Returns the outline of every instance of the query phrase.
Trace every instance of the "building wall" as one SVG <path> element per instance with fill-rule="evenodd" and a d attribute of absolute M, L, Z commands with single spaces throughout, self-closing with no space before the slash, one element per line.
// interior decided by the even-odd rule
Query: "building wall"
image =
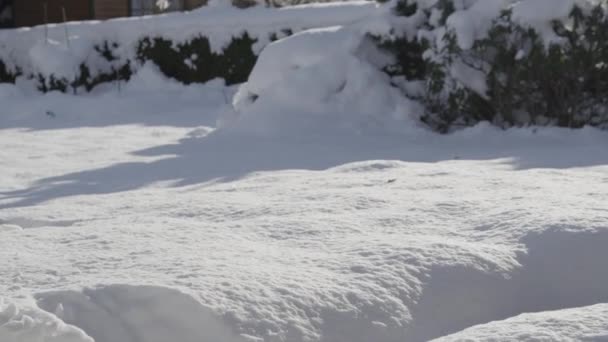
<path fill-rule="evenodd" d="M 126 17 L 130 15 L 129 0 L 94 0 L 94 11 L 95 19 L 107 19 L 119 17 Z M 85 1 L 87 0 L 80 0 Z"/>
<path fill-rule="evenodd" d="M 0 0 L 0 28 L 4 28 L 11 27 L 14 25 L 13 18 L 13 0 Z"/>
<path fill-rule="evenodd" d="M 184 9 L 186 10 L 190 10 L 203 6 L 207 4 L 208 0 L 184 0 Z"/>
<path fill-rule="evenodd" d="M 9 3 L 13 2 L 14 23 L 16 27 L 27 26 L 32 26 L 44 24 L 45 20 L 44 15 L 44 4 L 47 3 L 48 23 L 58 23 L 63 22 L 62 7 L 66 8 L 67 21 L 72 21 L 94 19 L 98 19 L 102 20 L 119 17 L 126 17 L 132 15 L 139 15 L 159 13 L 158 9 L 155 6 L 156 0 L 0 0 L 0 5 L 5 2 Z M 208 0 L 173 0 L 171 8 L 167 11 L 186 10 L 194 9 L 206 4 Z"/>
<path fill-rule="evenodd" d="M 91 19 L 92 11 L 90 0 L 18 0 L 14 2 L 14 20 L 16 26 L 32 26 L 44 24 L 45 20 L 44 11 L 44 4 L 47 4 L 48 23 L 56 23 L 63 22 L 62 7 L 66 10 L 67 21 L 74 21 Z"/>

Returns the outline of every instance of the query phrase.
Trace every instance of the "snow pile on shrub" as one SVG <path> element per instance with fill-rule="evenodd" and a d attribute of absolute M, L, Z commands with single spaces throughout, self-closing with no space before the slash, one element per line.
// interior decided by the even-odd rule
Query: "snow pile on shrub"
<path fill-rule="evenodd" d="M 0 297 L 0 341 L 5 342 L 93 342 L 93 339 L 88 336 L 80 329 L 65 323 L 52 314 L 35 307 L 22 306 L 10 303 Z"/>
<path fill-rule="evenodd" d="M 236 117 L 240 120 L 232 128 L 242 129 L 259 134 L 282 131 L 284 135 L 293 136 L 299 133 L 321 135 L 324 129 L 337 128 L 353 131 L 403 131 L 411 127 L 411 112 L 420 108 L 413 102 L 402 96 L 398 90 L 390 86 L 389 77 L 380 71 L 379 66 L 387 57 L 379 52 L 364 30 L 354 27 L 332 27 L 306 31 L 270 44 L 262 53 L 249 78 L 248 82 L 241 86 L 234 99 L 234 111 L 224 116 L 221 121 L 225 126 Z"/>

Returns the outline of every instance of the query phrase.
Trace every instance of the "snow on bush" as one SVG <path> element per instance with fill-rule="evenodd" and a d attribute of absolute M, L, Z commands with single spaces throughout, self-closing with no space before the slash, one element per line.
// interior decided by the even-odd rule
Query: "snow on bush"
<path fill-rule="evenodd" d="M 487 121 L 503 128 L 532 125 L 553 125 L 578 128 L 586 125 L 608 128 L 608 10 L 605 3 L 591 0 L 393 0 L 382 6 L 367 2 L 305 5 L 278 9 L 259 6 L 241 10 L 225 2 L 214 1 L 202 9 L 189 13 L 177 13 L 149 18 L 115 20 L 104 23 L 79 23 L 67 25 L 70 37 L 66 37 L 62 25 L 50 26 L 48 40 L 41 28 L 0 32 L 0 81 L 15 83 L 24 78 L 35 81 L 41 91 L 89 91 L 99 84 L 127 80 L 146 62 L 154 62 L 164 75 L 186 84 L 206 82 L 221 77 L 228 85 L 248 81 L 235 100 L 235 110 L 222 118 L 223 122 L 249 111 L 282 106 L 284 112 L 352 112 L 354 116 L 363 117 L 374 111 L 391 120 L 373 118 L 392 127 L 391 119 L 413 116 L 441 133 Z M 294 33 L 335 25 L 343 27 L 334 33 L 324 30 L 281 41 Z M 254 69 L 259 54 L 269 43 L 278 40 L 267 51 Z M 368 84 L 367 89 L 354 90 L 355 84 Z M 390 78 L 379 75 L 376 70 L 383 70 Z M 379 49 L 369 49 L 372 41 Z M 329 40 L 331 33 L 341 37 Z M 253 105 L 244 110 L 247 100 Z M 398 92 L 402 93 L 401 100 L 395 99 Z"/>
<path fill-rule="evenodd" d="M 217 0 L 202 8 L 191 12 L 175 13 L 143 18 L 126 18 L 100 22 L 95 21 L 48 25 L 48 32 L 42 27 L 0 31 L 0 82 L 13 82 L 20 77 L 36 82 L 40 90 L 78 91 L 83 88 L 89 90 L 98 84 L 118 80 L 126 80 L 144 62 L 149 60 L 159 64 L 162 71 L 185 83 L 207 81 L 209 76 L 226 78 L 235 82 L 243 82 L 262 48 L 273 40 L 303 29 L 349 23 L 359 20 L 375 9 L 375 4 L 363 1 L 332 4 L 317 4 L 276 9 L 257 7 L 246 10 L 241 10 L 224 1 Z M 193 67 L 194 76 L 188 74 L 187 69 Z"/>
<path fill-rule="evenodd" d="M 608 63 L 608 16 L 606 10 L 599 5 L 584 3 L 575 6 L 572 1 L 558 2 L 524 1 L 507 8 L 495 7 L 500 10 L 489 26 L 483 25 L 483 29 L 471 31 L 484 34 L 477 36 L 463 29 L 457 23 L 472 21 L 471 17 L 459 20 L 451 20 L 467 15 L 479 16 L 474 7 L 464 12 L 456 12 L 448 19 L 446 31 L 440 44 L 435 45 L 433 66 L 438 72 L 429 80 L 432 85 L 428 94 L 429 110 L 424 120 L 438 130 L 445 131 L 458 126 L 469 126 L 481 121 L 489 121 L 502 127 L 551 124 L 566 127 L 581 127 L 587 124 L 600 127 L 608 127 L 608 114 L 606 96 L 608 89 L 606 61 Z M 553 10 L 531 12 L 541 6 Z M 529 13 L 544 13 L 536 17 Z"/>
<path fill-rule="evenodd" d="M 408 97 L 422 98 L 427 112 L 420 118 L 435 130 L 445 132 L 464 126 L 470 126 L 482 121 L 488 121 L 502 127 L 533 125 L 556 125 L 564 127 L 579 127 L 590 125 L 604 128 L 608 127 L 608 15 L 605 3 L 583 0 L 544 0 L 426 1 L 401 0 L 392 5 L 398 15 L 419 23 L 415 29 L 410 29 L 391 48 L 397 63 L 388 71 L 397 70 L 393 75 L 404 77 L 409 81 L 420 79 L 418 72 L 413 78 L 411 70 L 423 70 L 426 87 L 425 91 L 404 89 Z M 398 47 L 411 54 L 399 53 Z M 395 25 L 396 31 L 405 26 Z M 426 17 L 420 25 L 420 16 Z M 397 78 L 394 83 L 401 84 Z"/>
<path fill-rule="evenodd" d="M 317 134 L 329 127 L 339 127 L 351 131 L 380 129 L 384 132 L 392 130 L 402 130 L 412 126 L 406 123 L 417 106 L 401 95 L 398 90 L 390 86 L 388 76 L 382 73 L 377 65 L 383 63 L 386 57 L 375 46 L 374 42 L 367 34 L 365 29 L 354 27 L 329 27 L 331 28 L 309 30 L 271 44 L 263 51 L 247 82 L 240 87 L 233 102 L 235 112 L 220 119 L 226 125 L 233 121 L 235 116 L 240 117 L 236 126 L 251 132 L 262 134 L 284 130 L 290 136 L 303 132 Z"/>

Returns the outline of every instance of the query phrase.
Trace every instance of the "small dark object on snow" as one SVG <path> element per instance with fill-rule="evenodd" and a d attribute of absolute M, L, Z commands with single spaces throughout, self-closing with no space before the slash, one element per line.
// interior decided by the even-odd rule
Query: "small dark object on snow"
<path fill-rule="evenodd" d="M 390 179 L 386 182 L 389 183 L 393 183 L 397 181 L 396 177 L 395 179 Z"/>
<path fill-rule="evenodd" d="M 56 114 L 54 112 L 50 111 L 46 111 L 46 115 L 52 118 L 55 118 L 56 116 Z"/>

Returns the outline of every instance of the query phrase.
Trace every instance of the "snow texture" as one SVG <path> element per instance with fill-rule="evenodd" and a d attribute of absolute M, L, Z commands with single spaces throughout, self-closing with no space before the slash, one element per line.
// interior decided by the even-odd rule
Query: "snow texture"
<path fill-rule="evenodd" d="M 224 100 L 237 90 L 218 83 L 186 87 L 166 80 L 150 65 L 119 93 L 113 88 L 86 96 L 24 94 L 17 86 L 1 86 L 3 105 L 0 163 L 0 224 L 0 272 L 0 293 L 19 303 L 35 296 L 39 306 L 64 322 L 78 327 L 100 342 L 166 339 L 203 341 L 212 334 L 247 341 L 303 341 L 348 342 L 425 341 L 488 322 L 532 312 L 558 335 L 567 336 L 569 327 L 551 319 L 555 313 L 544 312 L 607 302 L 608 212 L 606 133 L 597 130 L 529 129 L 502 131 L 484 125 L 443 137 L 412 125 L 406 133 L 329 125 L 322 135 L 289 122 L 294 119 L 321 128 L 328 122 L 324 115 L 292 116 L 279 96 L 274 118 L 282 118 L 281 125 L 253 110 L 244 112 L 273 130 L 247 132 L 237 118 L 231 125 L 213 130 L 216 116 L 231 107 Z M 603 327 L 590 324 L 586 336 L 604 336 Z M 513 331 L 525 335 L 535 331 L 513 322 Z M 175 98 L 180 107 L 167 103 L 158 93 Z M 381 121 L 389 105 L 377 111 Z"/>
<path fill-rule="evenodd" d="M 229 116 L 222 118 L 222 124 L 229 124 L 234 117 L 240 118 L 232 128 L 252 134 L 267 135 L 286 130 L 286 136 L 291 136 L 299 130 L 306 134 L 325 135 L 327 129 L 343 128 L 349 131 L 380 129 L 383 133 L 391 128 L 406 129 L 412 126 L 410 119 L 415 116 L 413 112 L 420 107 L 408 100 L 396 89 L 391 86 L 386 76 L 373 63 L 381 57 L 373 42 L 358 28 L 331 27 L 324 29 L 308 30 L 273 43 L 263 51 L 246 84 L 241 86 L 234 99 L 234 112 L 228 112 Z M 300 130 L 312 123 L 320 123 L 321 125 Z M 319 118 L 310 120 L 310 115 Z M 329 52 L 327 46 L 333 47 Z"/>
<path fill-rule="evenodd" d="M 608 337 L 608 305 L 603 304 L 593 306 L 535 314 L 525 314 L 503 321 L 494 322 L 467 329 L 459 333 L 434 340 L 434 342 L 469 341 L 532 341 L 606 341 Z"/>
<path fill-rule="evenodd" d="M 503 131 L 484 124 L 442 137 L 416 124 L 416 104 L 403 99 L 374 65 L 383 59 L 364 35 L 368 23 L 317 28 L 271 44 L 262 53 L 248 83 L 230 88 L 219 81 L 187 86 L 165 79 L 154 66 L 146 63 L 126 86 L 106 85 L 83 97 L 57 93 L 40 94 L 24 85 L 0 85 L 0 292 L 5 299 L 0 306 L 0 332 L 19 342 L 115 342 L 196 341 L 379 342 L 426 341 L 437 338 L 473 340 L 510 339 L 547 340 L 585 339 L 598 342 L 606 339 L 605 305 L 608 301 L 608 149 L 608 134 L 595 129 L 526 128 Z"/>
<path fill-rule="evenodd" d="M 6 301 L 0 298 L 0 340 L 4 342 L 94 342 L 92 338 L 88 336 L 80 329 L 66 324 L 55 316 L 34 306 L 21 306 Z"/>
<path fill-rule="evenodd" d="M 161 287 L 114 285 L 91 289 L 86 289 L 81 292 L 71 291 L 60 291 L 43 293 L 37 296 L 39 306 L 50 312 L 54 312 L 65 321 L 83 328 L 97 342 L 111 342 L 115 341 L 128 342 L 164 342 L 174 340 L 181 342 L 210 342 L 214 341 L 233 342 L 248 342 L 244 337 L 239 336 L 209 310 L 193 298 L 176 290 Z"/>

